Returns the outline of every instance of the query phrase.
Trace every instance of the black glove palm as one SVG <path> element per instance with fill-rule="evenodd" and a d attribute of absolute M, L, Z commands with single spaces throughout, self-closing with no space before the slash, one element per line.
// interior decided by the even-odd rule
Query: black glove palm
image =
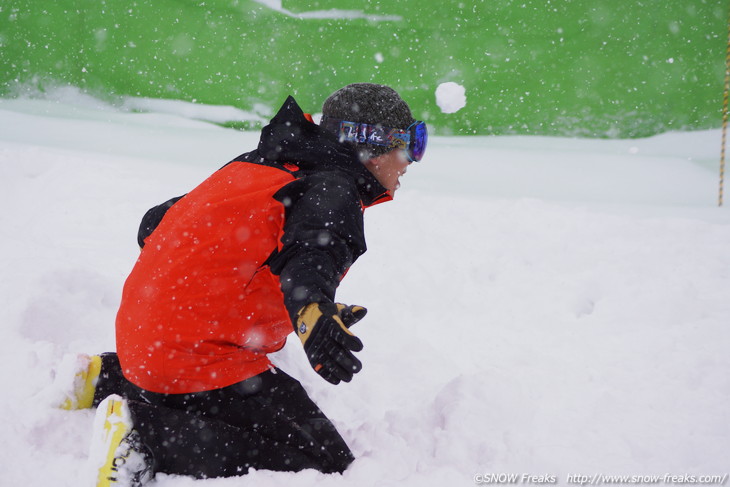
<path fill-rule="evenodd" d="M 330 383 L 337 384 L 341 381 L 349 382 L 355 373 L 361 371 L 362 365 L 352 352 L 362 351 L 363 343 L 347 329 L 364 317 L 367 311 L 364 307 L 329 303 L 310 303 L 297 313 L 296 332 L 303 344 L 305 352 L 314 370 Z"/>

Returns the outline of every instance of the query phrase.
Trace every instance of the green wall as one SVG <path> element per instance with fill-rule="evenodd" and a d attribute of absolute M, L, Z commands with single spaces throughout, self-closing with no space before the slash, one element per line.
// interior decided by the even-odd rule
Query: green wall
<path fill-rule="evenodd" d="M 598 137 L 639 137 L 669 130 L 712 128 L 720 126 L 729 0 L 489 0 L 468 2 L 436 0 L 281 0 L 280 11 L 251 0 L 52 0 L 3 0 L 0 4 L 0 97 L 72 84 L 98 96 L 113 97 L 124 95 L 185 100 L 208 104 L 231 105 L 268 116 L 291 92 L 305 109 L 317 113 L 327 95 L 348 82 L 369 81 L 388 84 L 396 88 L 422 118 L 441 134 L 505 134 L 572 135 Z M 435 102 L 435 87 L 450 80 L 466 87 L 467 106 L 454 114 L 442 114 Z M 347 11 L 332 19 L 320 14 L 334 8 Z"/>

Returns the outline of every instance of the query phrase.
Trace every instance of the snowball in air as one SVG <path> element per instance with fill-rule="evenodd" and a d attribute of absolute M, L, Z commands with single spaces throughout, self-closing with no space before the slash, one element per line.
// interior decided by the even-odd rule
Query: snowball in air
<path fill-rule="evenodd" d="M 437 104 L 443 113 L 455 113 L 466 105 L 465 88 L 462 86 L 454 82 L 446 82 L 439 85 L 435 91 L 436 101 Z"/>

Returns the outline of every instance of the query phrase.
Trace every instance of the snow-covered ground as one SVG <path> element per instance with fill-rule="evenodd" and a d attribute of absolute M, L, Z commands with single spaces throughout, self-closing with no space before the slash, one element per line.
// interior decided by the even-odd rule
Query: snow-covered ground
<path fill-rule="evenodd" d="M 296 474 L 257 471 L 240 478 L 203 480 L 159 475 L 156 486 L 468 486 L 486 474 L 550 475 L 565 486 L 569 475 L 725 475 L 730 469 L 730 210 L 716 207 L 720 132 L 668 133 L 643 140 L 582 140 L 530 137 L 432 138 L 425 161 L 412 165 L 394 202 L 372 208 L 365 216 L 369 250 L 352 269 L 337 295 L 340 301 L 368 306 L 369 316 L 354 328 L 365 344 L 362 372 L 350 384 L 331 386 L 311 372 L 298 342 L 292 342 L 275 358 L 278 364 L 301 381 L 314 399 L 335 422 L 359 458 L 342 477 L 309 471 Z M 188 190 L 232 157 L 256 147 L 257 134 L 237 132 L 172 114 L 127 113 L 79 95 L 62 101 L 0 100 L 0 276 L 0 389 L 0 486 L 79 487 L 87 457 L 93 412 L 52 409 L 54 370 L 66 354 L 114 350 L 113 322 L 123 283 L 137 256 L 136 232 L 139 219 L 149 207 Z"/>

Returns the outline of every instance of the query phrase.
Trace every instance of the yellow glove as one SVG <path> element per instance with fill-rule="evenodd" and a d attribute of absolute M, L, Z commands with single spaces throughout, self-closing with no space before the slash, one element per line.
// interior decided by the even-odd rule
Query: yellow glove
<path fill-rule="evenodd" d="M 347 329 L 364 317 L 367 311 L 364 307 L 358 306 L 329 303 L 309 303 L 297 313 L 296 332 L 303 344 L 305 352 L 311 365 L 317 373 L 330 383 L 337 384 L 341 381 L 349 382 L 355 373 L 361 371 L 362 365 L 352 352 L 362 351 L 363 343 Z"/>

